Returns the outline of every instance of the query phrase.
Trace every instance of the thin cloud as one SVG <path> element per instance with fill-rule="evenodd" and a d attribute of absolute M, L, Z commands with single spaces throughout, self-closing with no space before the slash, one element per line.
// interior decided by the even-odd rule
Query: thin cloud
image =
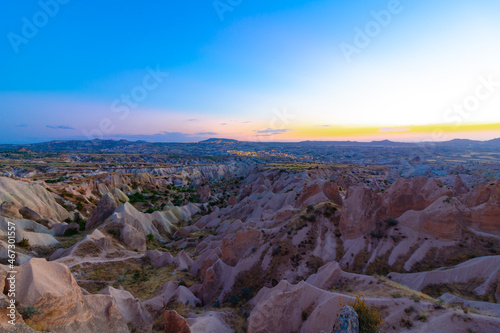
<path fill-rule="evenodd" d="M 74 128 L 70 126 L 62 125 L 56 126 L 50 125 L 46 125 L 47 128 L 53 129 L 70 130 L 74 130 Z"/>
<path fill-rule="evenodd" d="M 20 124 L 15 126 L 17 127 L 24 128 L 29 126 L 25 124 L 24 124 Z"/>
<path fill-rule="evenodd" d="M 198 132 L 200 133 L 196 133 L 196 135 L 216 135 L 219 133 L 211 132 Z"/>
<path fill-rule="evenodd" d="M 293 130 L 289 129 L 275 129 L 267 128 L 269 129 L 261 130 L 255 130 L 253 131 L 258 133 L 257 136 L 270 136 L 283 134 L 289 132 Z"/>

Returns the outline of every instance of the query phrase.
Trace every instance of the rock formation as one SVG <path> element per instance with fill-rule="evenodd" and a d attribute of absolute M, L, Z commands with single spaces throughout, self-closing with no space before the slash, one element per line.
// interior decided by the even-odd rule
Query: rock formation
<path fill-rule="evenodd" d="M 67 267 L 58 263 L 45 261 L 45 259 L 33 259 L 18 268 L 16 276 L 16 284 L 17 292 L 16 299 L 21 307 L 31 307 L 43 310 L 32 318 L 42 330 L 62 332 L 94 332 L 99 331 L 128 332 L 128 329 L 115 301 L 111 296 L 99 295 L 84 295 Z"/>
<path fill-rule="evenodd" d="M 176 311 L 173 310 L 169 311 L 165 311 L 165 328 L 164 332 L 167 333 L 191 333 L 191 331 L 185 319 L 181 316 L 176 312 Z"/>
<path fill-rule="evenodd" d="M 14 206 L 19 208 L 26 207 L 46 218 L 50 218 L 62 221 L 71 216 L 69 214 L 61 205 L 59 205 L 56 201 L 53 195 L 40 185 L 34 184 L 29 184 L 0 176 L 0 204 L 7 202 L 13 203 L 7 207 L 3 207 L 15 214 Z"/>
<path fill-rule="evenodd" d="M 108 191 L 101 199 L 96 209 L 86 223 L 85 228 L 89 230 L 99 226 L 105 222 L 107 218 L 108 218 L 113 214 L 115 210 L 118 206 L 115 199 L 112 194 Z"/>
<path fill-rule="evenodd" d="M 333 333 L 359 333 L 359 319 L 358 315 L 354 309 L 350 306 L 343 306 L 340 312 L 336 322 L 333 329 Z"/>

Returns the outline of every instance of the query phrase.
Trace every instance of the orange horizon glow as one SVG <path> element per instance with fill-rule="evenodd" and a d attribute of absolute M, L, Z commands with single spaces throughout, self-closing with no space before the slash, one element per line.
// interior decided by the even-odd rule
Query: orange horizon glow
<path fill-rule="evenodd" d="M 290 126 L 287 132 L 278 135 L 268 136 L 260 136 L 252 134 L 251 138 L 233 133 L 226 133 L 232 137 L 237 137 L 241 140 L 254 141 L 307 141 L 305 140 L 314 141 L 363 141 L 382 140 L 386 139 L 394 141 L 446 141 L 458 138 L 478 140 L 489 140 L 500 137 L 500 123 L 491 123 L 489 124 L 437 124 L 421 125 L 399 126 L 323 126 Z"/>

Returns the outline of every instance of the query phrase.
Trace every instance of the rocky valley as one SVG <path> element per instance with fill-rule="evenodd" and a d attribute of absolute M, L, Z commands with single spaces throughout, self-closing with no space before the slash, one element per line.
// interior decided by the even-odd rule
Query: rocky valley
<path fill-rule="evenodd" d="M 211 140 L 195 144 L 157 144 L 121 141 L 64 141 L 24 146 L 0 145 L 0 310 L 0 332 L 197 332 L 304 333 L 335 332 L 346 305 L 352 305 L 360 319 L 361 332 L 500 332 L 500 147 L 496 139 L 489 142 L 452 142 L 420 146 L 387 142 L 361 143 L 253 143 L 230 140 Z M 15 297 L 9 294 L 14 275 Z M 9 324 L 9 313 L 15 317 L 15 326 Z"/>

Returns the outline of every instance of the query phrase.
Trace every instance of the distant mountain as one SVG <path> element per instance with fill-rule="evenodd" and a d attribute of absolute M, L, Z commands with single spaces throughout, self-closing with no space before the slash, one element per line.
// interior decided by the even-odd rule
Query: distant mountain
<path fill-rule="evenodd" d="M 227 143 L 235 144 L 239 142 L 238 140 L 221 138 L 209 138 L 209 139 L 198 142 L 201 143 L 220 144 L 229 144 Z"/>
<path fill-rule="evenodd" d="M 483 147 L 500 148 L 500 138 L 496 138 L 488 141 L 481 141 L 465 139 L 456 139 L 440 143 L 441 145 L 445 146 L 462 147 L 460 148 L 471 147 Z"/>
<path fill-rule="evenodd" d="M 375 147 L 387 149 L 397 148 L 401 149 L 428 146 L 447 148 L 470 149 L 480 148 L 487 149 L 500 149 L 500 138 L 487 141 L 478 141 L 463 139 L 458 139 L 442 142 L 397 142 L 386 140 L 367 142 L 345 141 L 313 141 L 291 142 L 253 142 L 222 138 L 212 138 L 196 143 L 178 143 L 135 141 L 121 140 L 70 140 L 66 141 L 62 140 L 31 144 L 0 144 L 0 151 L 11 151 L 23 150 L 35 152 L 55 152 L 59 153 L 78 152 L 96 153 L 103 152 L 127 153 L 134 152 L 156 152 L 178 154 L 188 152 L 195 154 L 204 154 L 208 149 L 213 152 L 227 153 L 227 145 L 231 145 L 232 149 L 247 150 L 272 149 L 305 149 L 340 147 L 347 148 L 366 148 Z"/>
<path fill-rule="evenodd" d="M 23 147 L 30 150 L 40 152 L 78 152 L 87 151 L 85 152 L 102 151 L 108 149 L 126 147 L 138 145 L 147 145 L 148 143 L 133 142 L 125 140 L 105 140 L 95 139 L 93 140 L 57 140 L 46 142 L 32 144 L 16 145 L 0 145 L 0 150 L 12 151 Z"/>
<path fill-rule="evenodd" d="M 413 144 L 414 143 L 400 142 L 396 142 L 388 140 L 384 140 L 380 141 L 373 141 L 369 143 L 369 144 L 377 146 L 386 146 L 390 147 L 399 146 L 397 147 L 405 146 L 409 146 Z"/>
<path fill-rule="evenodd" d="M 497 139 L 493 139 L 486 142 L 490 144 L 495 144 L 500 145 L 500 138 L 495 138 Z"/>
<path fill-rule="evenodd" d="M 472 140 L 466 139 L 454 139 L 449 141 L 444 142 L 442 143 L 447 145 L 462 146 L 468 146 L 481 144 L 484 142 Z"/>

